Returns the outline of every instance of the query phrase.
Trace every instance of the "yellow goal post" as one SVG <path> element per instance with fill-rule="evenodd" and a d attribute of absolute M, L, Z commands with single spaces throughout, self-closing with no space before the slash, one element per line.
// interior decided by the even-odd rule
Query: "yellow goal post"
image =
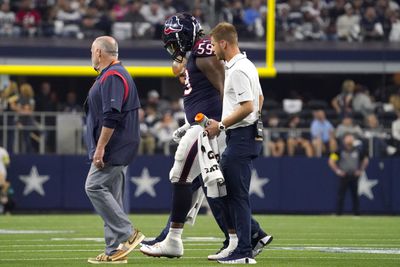
<path fill-rule="evenodd" d="M 88 66 L 58 65 L 0 65 L 0 74 L 23 76 L 96 76 L 97 74 L 92 67 Z M 266 52 L 265 67 L 259 67 L 258 71 L 261 78 L 276 77 L 276 70 L 274 65 L 275 61 L 275 0 L 267 0 L 266 39 Z M 173 77 L 171 67 L 163 66 L 128 66 L 127 69 L 132 76 L 137 77 Z"/>

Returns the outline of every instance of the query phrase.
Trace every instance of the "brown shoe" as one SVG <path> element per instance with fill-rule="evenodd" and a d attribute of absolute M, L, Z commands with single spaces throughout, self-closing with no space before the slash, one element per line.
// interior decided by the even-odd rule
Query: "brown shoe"
<path fill-rule="evenodd" d="M 136 231 L 129 237 L 127 241 L 124 242 L 119 245 L 116 253 L 111 256 L 112 261 L 116 261 L 121 259 L 127 256 L 135 247 L 139 245 L 141 241 L 143 241 L 145 237 L 140 231 L 136 229 Z"/>
<path fill-rule="evenodd" d="M 94 258 L 90 258 L 88 259 L 88 263 L 95 264 L 127 264 L 128 262 L 127 257 L 123 257 L 118 260 L 114 260 L 109 256 L 104 253 L 103 253 Z"/>

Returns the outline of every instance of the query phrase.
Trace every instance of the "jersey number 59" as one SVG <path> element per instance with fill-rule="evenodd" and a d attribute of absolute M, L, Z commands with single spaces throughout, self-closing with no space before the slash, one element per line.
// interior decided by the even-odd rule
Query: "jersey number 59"
<path fill-rule="evenodd" d="M 202 54 L 211 55 L 213 54 L 212 48 L 212 44 L 211 43 L 207 43 L 203 42 L 204 43 L 199 44 L 197 51 L 197 54 L 202 55 Z"/>

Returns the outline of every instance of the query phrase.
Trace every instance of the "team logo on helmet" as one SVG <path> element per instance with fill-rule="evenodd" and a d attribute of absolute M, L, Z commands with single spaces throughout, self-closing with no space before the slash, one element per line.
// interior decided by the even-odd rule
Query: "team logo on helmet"
<path fill-rule="evenodd" d="M 165 23 L 164 32 L 165 35 L 170 35 L 168 34 L 179 32 L 183 29 L 183 25 L 180 22 L 178 17 L 177 16 L 173 16 Z"/>

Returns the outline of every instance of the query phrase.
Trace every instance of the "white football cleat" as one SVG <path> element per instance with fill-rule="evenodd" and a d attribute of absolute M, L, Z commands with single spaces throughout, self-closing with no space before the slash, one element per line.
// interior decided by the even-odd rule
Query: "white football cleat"
<path fill-rule="evenodd" d="M 144 254 L 148 256 L 157 257 L 180 258 L 183 255 L 184 251 L 183 247 L 183 243 L 181 239 L 174 239 L 168 238 L 163 241 L 155 244 L 151 246 L 143 245 L 140 249 L 140 251 Z"/>
<path fill-rule="evenodd" d="M 229 247 L 226 248 L 221 250 L 215 254 L 209 255 L 208 256 L 208 260 L 210 260 L 215 261 L 226 257 L 230 255 L 229 254 L 235 249 L 229 249 Z"/>

